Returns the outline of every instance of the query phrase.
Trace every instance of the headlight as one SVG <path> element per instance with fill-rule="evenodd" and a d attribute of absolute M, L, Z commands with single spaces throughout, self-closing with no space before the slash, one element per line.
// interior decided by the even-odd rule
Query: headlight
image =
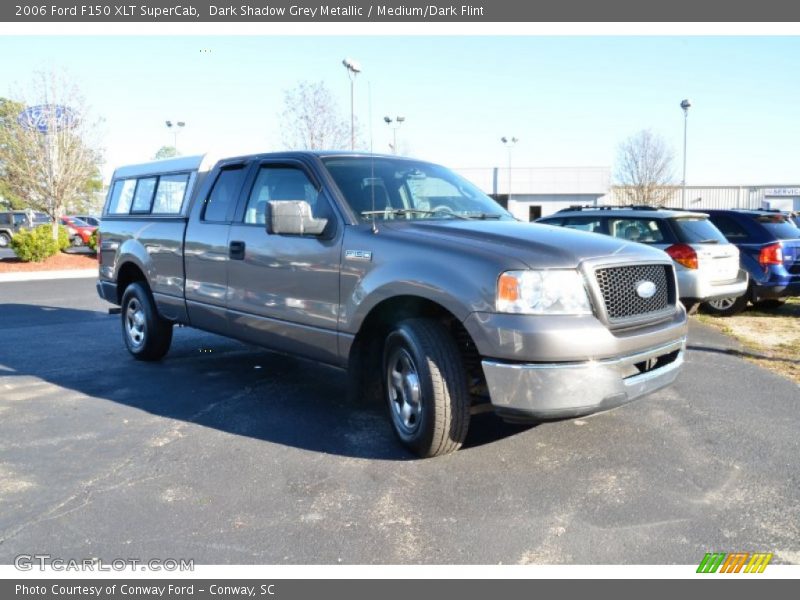
<path fill-rule="evenodd" d="M 592 310 L 582 276 L 578 271 L 570 269 L 546 270 L 508 271 L 500 275 L 497 285 L 496 308 L 498 312 L 532 314 L 591 314 Z"/>

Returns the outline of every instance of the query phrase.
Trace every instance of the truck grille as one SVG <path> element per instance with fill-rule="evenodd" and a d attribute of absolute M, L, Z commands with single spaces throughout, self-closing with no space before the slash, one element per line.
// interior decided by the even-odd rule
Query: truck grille
<path fill-rule="evenodd" d="M 611 323 L 638 317 L 646 317 L 667 310 L 675 301 L 674 281 L 670 266 L 661 264 L 650 264 L 600 268 L 595 272 L 600 291 L 605 305 L 608 318 Z M 637 292 L 637 286 L 645 281 L 649 281 L 656 285 L 656 293 L 651 298 L 642 298 Z"/>

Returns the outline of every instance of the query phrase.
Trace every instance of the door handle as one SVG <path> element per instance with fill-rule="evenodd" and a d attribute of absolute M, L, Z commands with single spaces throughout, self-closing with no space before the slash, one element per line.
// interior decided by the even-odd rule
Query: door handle
<path fill-rule="evenodd" d="M 229 245 L 229 258 L 232 260 L 243 260 L 245 257 L 245 242 L 241 241 L 231 241 Z"/>

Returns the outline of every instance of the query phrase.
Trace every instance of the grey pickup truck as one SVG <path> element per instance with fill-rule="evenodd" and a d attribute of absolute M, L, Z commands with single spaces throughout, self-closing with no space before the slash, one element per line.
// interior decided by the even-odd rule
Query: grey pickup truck
<path fill-rule="evenodd" d="M 234 157 L 214 162 L 205 157 L 186 157 L 118 168 L 113 176 L 100 227 L 98 293 L 120 308 L 122 335 L 129 352 L 139 360 L 159 360 L 169 351 L 174 324 L 186 325 L 348 370 L 349 394 L 360 399 L 383 399 L 400 442 L 421 456 L 435 456 L 457 450 L 465 439 L 471 414 L 491 409 L 508 421 L 537 421 L 573 417 L 610 409 L 673 383 L 683 361 L 687 328 L 686 313 L 679 301 L 672 259 L 659 249 L 591 233 L 519 222 L 476 187 L 442 166 L 405 158 L 342 152 L 288 152 Z"/>

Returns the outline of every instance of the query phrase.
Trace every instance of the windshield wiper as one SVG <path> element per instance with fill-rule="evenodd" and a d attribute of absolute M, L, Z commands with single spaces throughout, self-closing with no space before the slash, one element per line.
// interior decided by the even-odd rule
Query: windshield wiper
<path fill-rule="evenodd" d="M 465 216 L 449 211 L 437 211 L 417 209 L 407 209 L 389 209 L 379 210 L 361 211 L 359 215 L 364 216 L 382 215 L 401 216 L 419 214 L 429 216 L 442 216 L 453 217 L 459 219 L 469 219 L 470 217 Z"/>
<path fill-rule="evenodd" d="M 481 219 L 479 220 L 495 219 L 499 220 L 504 216 L 499 214 L 494 213 L 476 212 L 463 212 L 459 214 L 468 219 Z"/>

